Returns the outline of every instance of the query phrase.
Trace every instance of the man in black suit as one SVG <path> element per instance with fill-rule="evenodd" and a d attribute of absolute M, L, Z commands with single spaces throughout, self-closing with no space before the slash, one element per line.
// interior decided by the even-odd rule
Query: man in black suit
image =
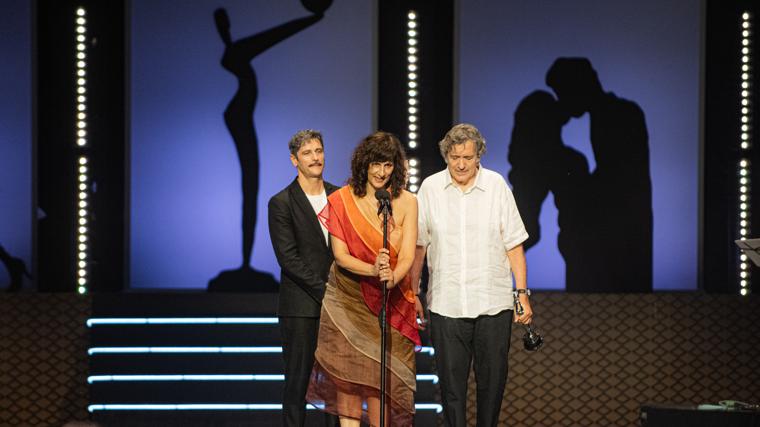
<path fill-rule="evenodd" d="M 319 326 L 319 318 L 329 270 L 334 259 L 329 244 L 328 232 L 317 216 L 327 204 L 327 196 L 339 188 L 323 180 L 324 158 L 324 147 L 321 133 L 313 130 L 303 130 L 296 133 L 289 141 L 290 159 L 297 172 L 297 177 L 290 185 L 269 200 L 268 213 L 270 236 L 281 270 L 278 316 L 283 346 L 283 354 L 285 366 L 285 385 L 283 399 L 283 426 L 303 426 L 305 418 L 305 396 L 313 364 Z M 335 418 L 330 415 L 325 421 L 327 425 L 336 425 Z"/>

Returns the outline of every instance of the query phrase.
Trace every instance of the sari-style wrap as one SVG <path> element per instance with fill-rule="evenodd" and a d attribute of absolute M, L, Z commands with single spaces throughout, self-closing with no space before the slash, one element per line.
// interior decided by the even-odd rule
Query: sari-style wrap
<path fill-rule="evenodd" d="M 369 423 L 366 407 L 359 414 L 356 408 L 337 400 L 337 391 L 359 397 L 366 403 L 366 397 L 379 397 L 380 369 L 380 328 L 378 318 L 382 302 L 382 287 L 377 277 L 362 276 L 350 272 L 334 264 L 331 269 L 322 306 L 317 351 L 306 400 L 318 408 L 339 416 L 361 419 L 364 423 Z M 398 426 L 412 425 L 414 413 L 414 394 L 416 388 L 415 346 L 421 344 L 416 324 L 415 301 L 410 279 L 407 275 L 399 284 L 389 291 L 388 308 L 387 368 L 386 405 L 390 408 L 389 425 Z M 382 245 L 382 224 L 379 216 L 369 217 L 361 211 L 349 186 L 345 186 L 328 197 L 328 205 L 319 216 L 331 234 L 345 243 L 351 255 L 373 265 Z M 392 231 L 389 223 L 389 246 L 391 267 L 395 268 L 402 236 L 400 227 Z"/>

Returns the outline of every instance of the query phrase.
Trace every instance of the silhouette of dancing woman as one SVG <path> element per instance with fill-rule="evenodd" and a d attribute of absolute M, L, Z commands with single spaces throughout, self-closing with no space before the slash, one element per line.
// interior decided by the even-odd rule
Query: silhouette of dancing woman
<path fill-rule="evenodd" d="M 225 45 L 225 50 L 220 64 L 238 79 L 238 89 L 224 112 L 224 121 L 234 141 L 241 167 L 243 202 L 242 222 L 243 236 L 243 269 L 249 269 L 254 239 L 254 234 L 257 217 L 257 199 L 259 188 L 259 163 L 258 140 L 253 115 L 258 95 L 258 86 L 255 72 L 250 62 L 257 56 L 281 41 L 312 25 L 321 19 L 327 6 L 317 9 L 303 2 L 315 15 L 309 17 L 297 19 L 248 37 L 233 42 L 231 38 L 229 17 L 225 9 L 217 9 L 214 13 L 216 27 Z"/>

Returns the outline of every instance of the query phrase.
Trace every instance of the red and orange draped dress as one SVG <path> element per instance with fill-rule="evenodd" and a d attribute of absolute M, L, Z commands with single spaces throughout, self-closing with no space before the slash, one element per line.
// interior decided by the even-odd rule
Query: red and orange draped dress
<path fill-rule="evenodd" d="M 307 401 L 317 407 L 339 416 L 357 418 L 356 408 L 350 408 L 337 400 L 337 391 L 359 397 L 364 403 L 369 396 L 379 398 L 380 366 L 380 334 L 378 316 L 382 301 L 382 287 L 377 277 L 359 276 L 333 264 L 322 305 L 319 335 L 314 365 L 307 394 Z M 414 394 L 416 387 L 415 345 L 420 345 L 420 337 L 416 327 L 415 296 L 408 275 L 389 292 L 388 309 L 389 335 L 388 340 L 386 401 L 390 408 L 389 425 L 398 426 L 412 425 L 414 414 Z M 381 218 L 362 211 L 350 187 L 346 186 L 330 195 L 328 205 L 320 216 L 331 234 L 345 243 L 351 256 L 373 265 L 383 242 Z M 391 267 L 395 268 L 402 239 L 402 227 L 389 226 L 389 246 Z M 365 423 L 369 423 L 366 406 L 360 416 Z"/>

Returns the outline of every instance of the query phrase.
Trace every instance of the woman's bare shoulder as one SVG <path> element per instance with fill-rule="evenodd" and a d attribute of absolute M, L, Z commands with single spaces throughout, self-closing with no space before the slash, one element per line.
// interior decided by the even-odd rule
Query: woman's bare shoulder
<path fill-rule="evenodd" d="M 404 210 L 406 212 L 416 207 L 417 203 L 416 195 L 406 190 L 402 190 L 401 194 L 399 196 L 396 200 L 396 204 L 399 208 Z"/>

